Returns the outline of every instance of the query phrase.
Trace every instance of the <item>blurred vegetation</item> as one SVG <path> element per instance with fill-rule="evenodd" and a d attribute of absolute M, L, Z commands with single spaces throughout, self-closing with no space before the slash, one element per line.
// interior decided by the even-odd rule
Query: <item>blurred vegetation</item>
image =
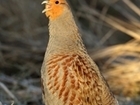
<path fill-rule="evenodd" d="M 140 7 L 140 0 L 69 0 L 75 19 L 78 25 L 82 35 L 82 37 L 90 55 L 97 64 L 103 73 L 104 76 L 108 82 L 111 89 L 118 99 L 120 104 L 121 105 L 140 105 Z M 0 105 L 13 105 L 42 105 L 41 93 L 40 84 L 40 70 L 42 63 L 45 50 L 47 45 L 48 37 L 48 19 L 46 19 L 45 15 L 41 13 L 44 8 L 41 4 L 42 0 L 0 0 Z"/>

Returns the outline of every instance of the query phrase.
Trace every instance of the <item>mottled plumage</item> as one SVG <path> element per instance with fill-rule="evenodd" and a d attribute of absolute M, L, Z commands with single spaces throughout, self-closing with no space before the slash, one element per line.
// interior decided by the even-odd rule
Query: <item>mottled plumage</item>
<path fill-rule="evenodd" d="M 45 54 L 44 60 L 41 71 L 42 88 L 43 98 L 45 105 L 118 105 L 117 101 L 116 100 L 110 91 L 107 85 L 98 68 L 89 56 L 86 51 L 80 36 L 79 33 L 77 26 L 74 21 L 73 16 L 69 7 L 66 1 L 64 0 L 47 0 L 49 1 L 45 1 L 42 3 L 46 3 L 46 7 L 44 11 L 47 17 L 49 17 L 49 33 L 50 37 L 46 53 Z"/>

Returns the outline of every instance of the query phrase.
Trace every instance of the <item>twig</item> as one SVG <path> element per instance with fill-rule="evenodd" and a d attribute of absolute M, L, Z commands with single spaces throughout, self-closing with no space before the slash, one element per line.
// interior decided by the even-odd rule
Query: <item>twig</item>
<path fill-rule="evenodd" d="M 13 102 L 12 100 L 11 105 L 14 105 L 14 101 Z"/>
<path fill-rule="evenodd" d="M 133 45 L 130 43 L 126 44 L 122 44 L 114 46 L 109 47 L 98 51 L 92 54 L 91 55 L 91 56 L 94 60 L 99 59 L 110 56 L 113 56 L 114 55 L 114 53 L 117 57 L 118 55 L 117 56 L 116 54 L 120 53 L 120 52 L 124 53 L 122 52 L 127 52 L 125 54 L 129 52 L 140 52 L 140 50 L 138 46 L 140 45 Z"/>
<path fill-rule="evenodd" d="M 0 100 L 0 105 L 2 105 L 2 102 Z"/>
<path fill-rule="evenodd" d="M 20 105 L 20 103 L 16 97 L 15 97 L 13 93 L 12 95 L 12 92 L 1 82 L 0 81 L 0 86 L 9 96 L 10 97 L 13 99 Z"/>
<path fill-rule="evenodd" d="M 139 33 L 136 32 L 132 30 L 128 29 L 117 22 L 115 20 L 108 17 L 107 17 L 105 21 L 112 26 L 121 31 L 129 35 L 137 40 L 140 40 L 140 36 Z"/>
<path fill-rule="evenodd" d="M 140 9 L 129 0 L 123 0 L 124 3 L 130 7 L 128 8 L 130 8 L 136 13 L 140 16 Z"/>
<path fill-rule="evenodd" d="M 116 32 L 116 29 L 112 29 L 110 30 L 109 30 L 99 42 L 100 45 L 103 45 L 113 34 L 114 33 Z"/>
<path fill-rule="evenodd" d="M 120 24 L 120 22 L 124 23 L 123 21 L 120 20 L 114 17 L 110 16 L 105 16 L 107 17 L 103 16 L 104 17 L 106 18 L 102 21 L 104 21 L 115 28 L 127 34 L 137 40 L 140 40 L 140 36 L 138 32 L 137 33 L 138 29 L 137 28 L 137 32 L 136 30 L 131 30 L 129 27 L 128 29 L 126 25 L 126 28 L 124 25 Z M 94 10 L 93 9 L 86 6 L 83 6 L 81 10 L 85 12 L 88 11 L 90 11 L 87 13 L 91 13 L 90 14 L 95 16 L 100 17 L 103 15 L 98 12 Z M 125 21 L 125 24 L 126 24 L 128 25 L 130 24 L 127 24 Z"/>

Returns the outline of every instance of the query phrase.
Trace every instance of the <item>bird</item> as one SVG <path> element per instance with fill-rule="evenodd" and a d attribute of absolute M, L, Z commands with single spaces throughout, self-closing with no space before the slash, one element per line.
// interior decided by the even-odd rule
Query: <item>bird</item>
<path fill-rule="evenodd" d="M 65 0 L 46 0 L 41 3 L 45 5 L 45 9 L 42 11 L 46 16 L 49 20 L 48 26 L 49 32 L 49 39 L 44 58 L 41 69 L 41 73 L 42 95 L 45 105 L 119 105 L 117 100 L 112 93 L 104 78 L 99 70 L 97 66 L 88 54 L 86 49 L 84 45 L 77 25 L 74 19 L 74 17 L 71 11 L 71 9 L 67 1 Z"/>

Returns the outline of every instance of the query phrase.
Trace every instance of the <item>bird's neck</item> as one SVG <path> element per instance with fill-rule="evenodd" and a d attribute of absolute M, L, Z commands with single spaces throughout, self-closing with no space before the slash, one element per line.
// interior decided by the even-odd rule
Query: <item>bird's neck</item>
<path fill-rule="evenodd" d="M 50 19 L 49 24 L 49 34 L 50 36 L 48 45 L 47 49 L 47 53 L 50 54 L 56 54 L 64 52 L 65 53 L 75 52 L 82 51 L 80 52 L 85 52 L 85 47 L 84 49 L 83 43 L 79 34 L 77 25 L 76 25 L 72 15 L 70 11 L 71 10 L 67 10 L 66 12 L 65 10 L 65 14 L 62 14 L 60 18 L 59 16 L 57 19 L 51 21 Z"/>

